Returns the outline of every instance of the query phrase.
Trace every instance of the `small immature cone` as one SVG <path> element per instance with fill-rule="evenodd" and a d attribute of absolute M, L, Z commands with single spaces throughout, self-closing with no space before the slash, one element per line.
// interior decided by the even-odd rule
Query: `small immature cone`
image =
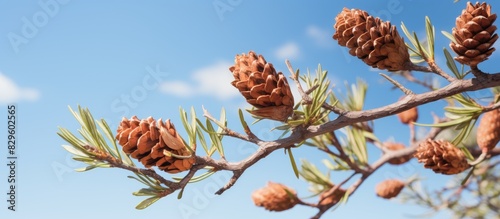
<path fill-rule="evenodd" d="M 397 114 L 398 117 L 401 122 L 401 123 L 406 124 L 411 124 L 417 121 L 418 119 L 418 111 L 417 107 L 415 107 Z"/>
<path fill-rule="evenodd" d="M 413 156 L 409 155 L 407 156 L 403 156 L 390 159 L 388 162 L 389 163 L 393 165 L 398 165 L 403 164 L 409 161 L 412 157 Z M 405 149 L 405 146 L 402 144 L 401 143 L 385 142 L 384 145 L 386 148 L 392 151 L 396 151 L 398 150 Z"/>
<path fill-rule="evenodd" d="M 267 186 L 257 190 L 253 192 L 251 197 L 253 201 L 256 206 L 263 207 L 270 211 L 282 211 L 287 210 L 293 207 L 298 203 L 298 199 L 296 191 L 282 184 L 272 182 L 268 182 Z"/>
<path fill-rule="evenodd" d="M 319 197 L 321 201 L 320 201 L 319 205 L 326 206 L 332 206 L 338 203 L 346 193 L 346 190 L 339 188 L 333 194 L 329 196 L 326 196 L 326 193 L 321 193 L 320 197 Z"/>
<path fill-rule="evenodd" d="M 294 100 L 290 87 L 285 76 L 280 72 L 277 73 L 272 64 L 267 62 L 262 55 L 258 55 L 252 51 L 247 54 L 237 55 L 235 59 L 235 64 L 228 69 L 233 73 L 234 79 L 231 84 L 238 89 L 248 102 L 257 109 L 250 111 L 254 115 L 270 119 L 281 121 L 286 121 L 288 117 L 293 114 Z"/>
<path fill-rule="evenodd" d="M 383 22 L 381 19 L 372 17 L 365 11 L 357 9 L 350 9 L 344 8 L 342 12 L 338 14 L 335 20 L 336 22 L 334 26 L 335 32 L 333 39 L 337 40 L 339 45 L 349 48 L 349 52 L 352 56 L 356 56 L 368 65 L 374 67 L 384 70 L 385 69 L 391 71 L 406 70 L 405 65 L 410 62 L 409 54 L 403 39 L 399 34 L 395 26 L 388 22 Z"/>
<path fill-rule="evenodd" d="M 462 151 L 449 142 L 444 140 L 439 140 L 435 141 L 428 138 L 426 141 L 420 144 L 416 151 L 414 155 L 418 160 L 418 162 L 423 163 L 425 168 L 432 169 L 434 172 L 449 175 L 461 173 L 470 167 L 465 155 Z"/>
<path fill-rule="evenodd" d="M 497 17 L 496 14 L 491 14 L 491 6 L 486 3 L 478 3 L 473 4 L 468 1 L 466 8 L 462 12 L 462 13 L 456 20 L 456 26 L 453 28 L 452 33 L 456 42 L 451 41 L 450 46 L 458 56 L 454 59 L 463 64 L 471 66 L 475 66 L 487 59 L 496 49 L 492 47 L 499 36 L 495 33 L 496 27 L 494 23 Z"/>
<path fill-rule="evenodd" d="M 134 115 L 131 119 L 123 118 L 118 128 L 116 138 L 125 153 L 138 160 L 147 168 L 156 166 L 161 170 L 171 173 L 176 173 L 189 170 L 195 161 L 195 158 L 185 144 L 183 140 L 177 132 L 173 124 L 169 120 L 163 121 L 159 118 L 156 122 L 151 116 L 146 119 L 140 120 Z M 172 154 L 189 157 L 183 159 L 178 157 L 174 157 Z"/>
<path fill-rule="evenodd" d="M 383 181 L 376 185 L 376 188 L 375 188 L 377 196 L 378 196 L 385 199 L 390 199 L 396 197 L 401 191 L 404 187 L 405 183 L 399 180 L 394 179 L 391 179 Z"/>
<path fill-rule="evenodd" d="M 399 113 L 397 115 L 401 123 L 406 124 L 410 124 L 410 125 L 418 120 L 418 111 L 417 107 L 413 107 L 413 108 L 407 110 Z M 400 100 L 404 98 L 405 97 L 401 97 Z"/>
<path fill-rule="evenodd" d="M 500 140 L 500 109 L 496 109 L 491 111 L 490 111 L 483 114 L 478 127 L 477 132 L 477 145 L 481 148 L 483 152 L 487 152 L 493 149 L 497 144 Z"/>

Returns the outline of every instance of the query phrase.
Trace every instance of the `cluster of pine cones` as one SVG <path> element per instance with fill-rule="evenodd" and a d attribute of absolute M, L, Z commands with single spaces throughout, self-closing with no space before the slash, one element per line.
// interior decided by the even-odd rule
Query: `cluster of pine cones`
<path fill-rule="evenodd" d="M 335 32 L 333 38 L 342 46 L 349 48 L 349 53 L 370 66 L 391 71 L 407 70 L 410 63 L 410 55 L 403 39 L 391 23 L 369 15 L 365 10 L 344 8 L 336 17 L 334 26 Z M 176 173 L 188 170 L 193 166 L 196 160 L 194 155 L 195 145 L 189 147 L 169 120 L 155 120 L 151 117 L 141 120 L 134 116 L 129 119 L 124 118 L 119 125 L 116 137 L 124 152 L 139 161 L 147 168 L 154 166 L 169 173 Z M 293 113 L 294 99 L 286 78 L 282 73 L 275 70 L 272 64 L 267 62 L 263 56 L 252 51 L 236 56 L 234 65 L 229 68 L 235 78 L 231 83 L 254 108 L 250 113 L 259 117 L 285 122 Z M 493 23 L 496 19 L 496 14 L 492 14 L 490 5 L 483 3 L 469 4 L 456 21 L 456 26 L 452 32 L 455 40 L 449 45 L 458 56 L 454 58 L 460 63 L 474 67 L 488 58 L 496 50 L 492 46 L 499 36 L 495 33 L 496 27 Z M 456 174 L 462 172 L 470 167 L 463 152 L 449 142 L 441 140 L 427 140 L 420 145 L 414 155 L 425 167 L 442 174 Z M 270 182 L 267 186 L 253 193 L 252 198 L 255 204 L 272 211 L 283 211 L 291 208 L 299 202 L 295 191 L 281 184 Z M 494 148 L 500 139 L 500 110 L 494 110 L 484 114 L 478 128 L 478 146 L 486 153 Z M 383 198 L 392 198 L 398 195 L 405 185 L 403 181 L 392 179 L 381 182 L 376 187 L 376 194 Z M 340 188 L 333 195 L 326 197 L 322 193 L 319 205 L 335 205 L 346 192 Z M 418 118 L 417 107 L 398 114 L 400 121 L 405 124 L 413 124 Z M 411 155 L 388 160 L 389 164 L 398 165 L 408 162 L 412 157 Z M 405 149 L 405 145 L 398 143 L 384 143 L 385 148 L 392 151 Z"/>
<path fill-rule="evenodd" d="M 336 16 L 334 25 L 335 33 L 332 38 L 337 40 L 339 45 L 347 47 L 351 55 L 357 57 L 370 66 L 391 71 L 407 70 L 410 63 L 409 53 L 403 39 L 392 24 L 371 16 L 365 11 L 357 9 L 349 9 L 345 8 Z M 496 19 L 496 14 L 492 14 L 490 5 L 483 3 L 472 4 L 468 2 L 466 8 L 456 20 L 456 26 L 452 31 L 455 41 L 450 42 L 450 46 L 457 55 L 454 59 L 463 64 L 473 67 L 486 60 L 495 50 L 492 46 L 499 36 L 495 33 L 496 27 L 493 23 Z M 448 141 L 428 139 L 420 144 L 416 152 L 412 155 L 394 158 L 387 162 L 394 165 L 406 163 L 413 157 L 435 172 L 448 175 L 460 173 L 471 167 L 462 151 Z M 257 206 L 262 206 L 271 211 L 282 211 L 293 207 L 296 203 L 296 195 L 295 191 L 281 184 L 269 183 L 268 186 L 254 192 L 252 198 Z M 500 110 L 494 110 L 483 114 L 477 133 L 478 146 L 486 153 L 494 148 L 500 140 Z M 238 57 L 235 66 L 230 69 L 235 77 L 233 84 L 246 97 L 248 102 L 258 108 L 263 106 L 254 103 L 260 97 L 247 95 L 252 88 L 247 82 L 244 86 L 236 86 L 241 78 L 248 78 L 252 71 L 240 76 L 240 71 L 232 71 L 240 65 L 242 58 L 265 65 L 266 61 L 253 61 L 258 59 L 252 51 L 246 56 Z M 396 197 L 407 183 L 396 179 L 388 179 L 378 184 L 375 188 L 376 194 L 380 197 L 387 199 Z M 399 113 L 398 117 L 403 124 L 412 125 L 418 118 L 418 112 L 416 107 L 409 110 Z M 405 149 L 404 144 L 387 142 L 383 145 L 389 150 L 393 151 Z M 341 189 L 331 198 L 320 197 L 320 200 L 326 201 L 337 202 L 346 190 Z M 290 115 L 291 111 L 273 118 L 281 121 Z M 243 66 L 250 66 L 247 60 Z M 269 91 L 261 95 L 270 95 Z M 260 70 L 257 75 L 262 75 Z M 281 73 L 278 78 L 282 78 Z"/>
<path fill-rule="evenodd" d="M 407 70 L 407 67 L 410 62 L 409 54 L 403 39 L 399 34 L 396 28 L 389 21 L 383 22 L 381 19 L 371 16 L 365 11 L 358 9 L 350 9 L 344 8 L 342 12 L 337 15 L 334 27 L 335 31 L 333 38 L 338 41 L 339 45 L 349 48 L 349 54 L 357 57 L 370 66 L 391 71 Z M 487 59 L 495 50 L 492 46 L 499 36 L 495 34 L 496 26 L 493 24 L 497 17 L 496 14 L 491 14 L 491 6 L 486 3 L 481 3 L 471 4 L 469 1 L 466 8 L 456 20 L 456 26 L 452 31 L 455 41 L 450 42 L 450 48 L 459 55 L 454 59 L 461 63 L 472 67 Z"/>

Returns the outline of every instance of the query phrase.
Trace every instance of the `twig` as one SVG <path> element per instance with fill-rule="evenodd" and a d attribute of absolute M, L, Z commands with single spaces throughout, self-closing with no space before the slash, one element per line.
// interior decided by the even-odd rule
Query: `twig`
<path fill-rule="evenodd" d="M 174 189 L 178 188 L 178 183 L 173 182 L 166 179 L 161 176 L 161 175 L 157 174 L 155 170 L 151 169 L 145 169 L 127 165 L 108 154 L 106 154 L 108 155 L 103 157 L 99 160 L 108 162 L 111 166 L 131 171 L 135 173 L 141 173 L 157 180 L 168 187 Z M 92 147 L 94 146 L 89 146 Z"/>
<path fill-rule="evenodd" d="M 336 107 L 326 103 L 323 103 L 322 106 L 323 108 L 331 111 L 335 113 L 336 114 L 341 115 L 347 112 L 349 112 L 338 107 Z"/>
<path fill-rule="evenodd" d="M 338 155 L 334 153 L 328 149 L 327 154 L 329 150 L 331 153 L 331 154 L 335 155 L 343 161 L 352 169 L 357 172 L 362 173 L 366 172 L 365 171 L 355 163 L 351 161 L 350 157 L 346 154 L 337 138 L 335 133 L 332 131 L 331 133 L 332 139 L 329 139 L 332 141 L 332 145 L 336 148 L 339 153 Z"/>
<path fill-rule="evenodd" d="M 250 131 L 248 129 L 249 135 L 244 135 L 230 129 L 225 126 L 220 125 L 218 120 L 213 117 L 204 107 L 203 109 L 204 114 L 203 116 L 207 118 L 211 121 L 215 123 L 220 127 L 222 128 L 224 132 L 223 134 L 240 139 L 246 141 L 257 144 L 259 142 L 261 142 L 261 140 Z"/>
<path fill-rule="evenodd" d="M 431 68 L 433 72 L 439 75 L 444 78 L 450 82 L 456 81 L 457 79 L 451 76 L 445 72 L 433 61 L 429 61 L 428 64 L 430 68 Z"/>
<path fill-rule="evenodd" d="M 340 183 L 329 189 L 328 191 L 324 192 L 324 197 L 320 202 L 324 199 L 332 195 L 346 183 L 352 179 L 352 178 L 356 175 L 361 173 L 355 172 L 350 175 L 350 176 L 345 179 Z"/>
<path fill-rule="evenodd" d="M 473 91 L 496 86 L 500 86 L 500 73 L 491 74 L 486 78 L 475 78 L 467 80 L 457 80 L 442 88 L 424 93 L 412 95 L 412 98 L 410 102 L 398 101 L 398 102 L 374 109 L 362 111 L 352 111 L 346 112 L 338 117 L 338 118 L 320 125 L 312 126 L 308 126 L 308 132 L 306 132 L 304 137 L 308 138 L 347 126 L 348 125 L 360 122 L 368 121 L 396 114 L 401 112 L 423 104 L 439 100 L 460 93 L 468 91 Z"/>
<path fill-rule="evenodd" d="M 469 163 L 471 166 L 475 166 L 484 161 L 486 157 L 488 154 L 488 152 L 487 151 L 483 151 L 477 159 Z"/>
<path fill-rule="evenodd" d="M 485 77 L 486 75 L 487 74 L 483 72 L 476 66 L 470 66 L 471 68 L 472 73 L 475 77 L 479 78 L 480 77 Z"/>
<path fill-rule="evenodd" d="M 405 66 L 407 70 L 411 70 L 423 72 L 434 73 L 444 78 L 450 82 L 456 81 L 458 79 L 454 78 L 445 72 L 440 68 L 436 64 L 434 61 L 430 60 L 426 60 L 427 64 L 428 62 L 429 67 L 422 66 L 416 65 L 410 62 Z"/>
<path fill-rule="evenodd" d="M 378 73 L 382 76 L 389 81 L 394 85 L 397 87 L 407 95 L 414 94 L 413 92 L 402 85 L 393 79 L 386 75 L 382 73 Z"/>
<path fill-rule="evenodd" d="M 403 73 L 397 74 L 404 78 L 408 81 L 413 83 L 418 84 L 432 91 L 435 89 L 433 85 L 425 81 L 420 80 L 414 77 L 411 71 L 404 71 Z"/>
<path fill-rule="evenodd" d="M 298 205 L 302 205 L 311 207 L 316 208 L 318 207 L 318 205 L 314 203 L 312 203 L 304 202 L 303 200 L 299 199 L 298 198 L 297 203 Z"/>
<path fill-rule="evenodd" d="M 294 71 L 292 66 L 289 60 L 287 60 L 285 61 L 288 69 L 291 74 L 291 77 L 292 79 L 295 83 L 297 87 L 299 93 L 304 101 L 308 102 L 312 101 L 310 97 L 308 95 L 304 90 L 302 87 L 301 83 L 299 81 L 298 74 L 295 72 Z"/>
<path fill-rule="evenodd" d="M 321 203 L 322 200 L 332 195 L 346 183 L 356 175 L 360 173 L 353 173 L 343 181 L 340 183 L 329 189 L 328 191 L 324 192 L 324 198 L 318 201 L 320 202 L 317 203 Z M 317 206 L 318 210 L 319 210 L 317 214 L 312 217 L 311 219 L 319 219 L 325 212 L 336 204 L 339 204 L 337 203 L 326 205 L 319 205 Z M 345 191 L 348 192 L 350 191 Z"/>
<path fill-rule="evenodd" d="M 311 94 L 313 91 L 319 87 L 319 84 L 316 84 L 314 85 L 306 91 L 304 91 L 304 94 L 307 95 Z"/>
<path fill-rule="evenodd" d="M 199 165 L 194 165 L 184 177 L 178 182 L 174 182 L 166 179 L 160 175 L 153 169 L 145 169 L 132 166 L 124 164 L 122 161 L 116 158 L 109 154 L 109 152 L 99 151 L 102 153 L 94 153 L 100 150 L 95 147 L 90 145 L 86 145 L 87 150 L 94 155 L 97 160 L 106 162 L 112 166 L 110 167 L 114 167 L 127 170 L 139 174 L 143 174 L 156 180 L 169 188 L 166 189 L 159 194 L 163 197 L 172 193 L 177 190 L 184 188 L 189 182 L 198 170 L 202 169 L 205 166 Z"/>
<path fill-rule="evenodd" d="M 413 122 L 412 122 L 408 124 L 410 133 L 410 143 L 412 144 L 416 142 L 417 141 L 416 136 L 415 130 L 415 126 Z"/>
<path fill-rule="evenodd" d="M 312 98 L 308 95 L 316 89 L 319 85 L 315 85 L 307 90 L 305 92 L 299 80 L 298 75 L 294 72 L 290 62 L 288 61 L 290 60 L 286 60 L 286 64 L 292 76 L 291 77 L 295 84 L 296 84 L 297 88 L 298 91 L 301 96 L 302 100 L 304 104 L 309 104 L 312 102 Z M 322 107 L 335 113 L 340 115 L 346 112 L 346 111 L 335 106 L 330 105 L 325 102 L 325 103 L 322 104 Z"/>
<path fill-rule="evenodd" d="M 500 107 L 500 102 L 497 102 L 497 103 L 484 107 L 483 108 L 483 112 L 486 112 L 491 111 L 497 109 L 499 109 Z"/>
<path fill-rule="evenodd" d="M 415 64 L 411 62 L 407 62 L 404 67 L 405 67 L 406 70 L 413 71 L 417 71 L 429 73 L 433 71 L 432 70 L 430 67 L 424 66 L 420 66 Z"/>
<path fill-rule="evenodd" d="M 378 141 L 374 141 L 373 144 L 374 145 L 378 148 L 385 153 L 390 151 L 392 150 L 387 149 L 383 144 L 382 142 Z"/>

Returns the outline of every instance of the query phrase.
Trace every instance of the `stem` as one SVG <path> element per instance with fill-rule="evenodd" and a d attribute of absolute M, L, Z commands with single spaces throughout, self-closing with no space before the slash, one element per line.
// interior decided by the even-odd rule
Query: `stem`
<path fill-rule="evenodd" d="M 457 80 L 457 79 L 451 76 L 445 72 L 433 61 L 429 61 L 428 64 L 430 68 L 431 68 L 433 72 L 439 75 L 444 78 L 450 82 L 453 82 Z"/>

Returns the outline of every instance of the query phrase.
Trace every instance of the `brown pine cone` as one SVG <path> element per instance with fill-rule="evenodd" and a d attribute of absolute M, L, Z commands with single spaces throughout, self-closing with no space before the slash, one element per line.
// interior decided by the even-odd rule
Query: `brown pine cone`
<path fill-rule="evenodd" d="M 253 201 L 256 206 L 264 207 L 266 209 L 270 211 L 282 211 L 287 210 L 295 206 L 298 202 L 298 198 L 296 195 L 296 191 L 282 184 L 272 182 L 268 182 L 267 186 L 263 188 L 257 190 L 253 192 L 251 197 Z"/>
<path fill-rule="evenodd" d="M 482 150 L 486 152 L 492 150 L 497 144 L 500 140 L 500 109 L 496 109 L 491 111 L 484 113 L 480 121 L 477 131 L 477 144 Z"/>
<path fill-rule="evenodd" d="M 375 188 L 377 196 L 378 196 L 385 199 L 389 199 L 397 196 L 405 186 L 405 183 L 399 180 L 394 179 L 391 179 L 383 181 L 376 185 L 376 188 Z"/>
<path fill-rule="evenodd" d="M 146 119 L 140 120 L 134 115 L 130 120 L 123 118 L 118 128 L 116 137 L 124 152 L 133 158 L 137 159 L 146 167 L 156 166 L 161 170 L 171 173 L 176 173 L 189 170 L 195 161 L 195 157 L 188 148 L 184 141 L 177 132 L 173 124 L 168 119 L 164 122 L 159 118 L 156 122 L 151 116 Z M 171 155 L 189 156 L 189 158 L 181 158 Z M 194 145 L 193 151 L 196 149 Z"/>
<path fill-rule="evenodd" d="M 319 205 L 326 206 L 332 206 L 338 203 L 346 193 L 346 190 L 339 188 L 331 195 L 327 197 L 326 197 L 325 193 L 321 193 L 320 197 L 318 198 L 321 200 L 319 204 Z"/>
<path fill-rule="evenodd" d="M 487 59 L 496 50 L 492 46 L 498 38 L 498 34 L 495 34 L 496 26 L 493 24 L 497 17 L 496 14 L 491 14 L 491 6 L 486 3 L 479 3 L 473 4 L 468 1 L 466 9 L 462 11 L 462 13 L 456 20 L 456 26 L 453 28 L 452 33 L 456 42 L 451 42 L 450 46 L 458 56 L 454 59 L 463 64 L 471 66 L 475 66 Z"/>
<path fill-rule="evenodd" d="M 402 37 L 400 37 L 396 27 L 389 22 L 383 22 L 381 19 L 372 17 L 365 11 L 357 9 L 350 9 L 344 8 L 342 12 L 338 14 L 335 20 L 336 22 L 334 26 L 335 32 L 333 39 L 337 40 L 340 45 L 349 48 L 349 52 L 352 56 L 356 56 L 370 66 L 391 71 L 406 70 L 405 65 L 410 62 L 409 53 Z"/>
<path fill-rule="evenodd" d="M 470 167 L 469 163 L 467 161 L 466 157 L 462 151 L 449 142 L 444 140 L 439 140 L 435 141 L 427 138 L 427 141 L 421 143 L 417 149 L 414 155 L 420 163 L 424 163 L 424 167 L 427 168 L 432 169 L 434 172 L 449 175 L 461 173 Z"/>
<path fill-rule="evenodd" d="M 267 62 L 262 55 L 257 55 L 252 50 L 247 54 L 237 55 L 235 59 L 235 65 L 230 67 L 229 69 L 233 74 L 235 80 L 230 83 L 239 90 L 242 95 L 246 98 L 247 102 L 254 106 L 256 109 L 249 112 L 257 116 L 280 121 L 286 121 L 288 117 L 292 115 L 294 104 L 294 99 L 287 81 L 286 77 L 280 72 L 277 73 L 272 64 Z"/>
<path fill-rule="evenodd" d="M 413 108 L 407 110 L 399 113 L 397 115 L 401 123 L 406 124 L 411 124 L 417 121 L 418 119 L 418 111 L 417 107 L 413 107 Z M 400 100 L 404 98 L 405 97 L 401 97 Z"/>
<path fill-rule="evenodd" d="M 416 122 L 418 119 L 418 111 L 417 107 L 415 107 L 397 114 L 398 117 L 401 123 L 406 124 L 410 124 Z"/>
<path fill-rule="evenodd" d="M 409 161 L 412 157 L 412 155 L 406 155 L 408 156 L 403 156 L 390 159 L 388 162 L 389 163 L 393 165 L 398 165 L 403 164 Z M 406 147 L 404 145 L 400 143 L 386 142 L 385 141 L 384 146 L 389 150 L 395 151 L 403 149 Z"/>

